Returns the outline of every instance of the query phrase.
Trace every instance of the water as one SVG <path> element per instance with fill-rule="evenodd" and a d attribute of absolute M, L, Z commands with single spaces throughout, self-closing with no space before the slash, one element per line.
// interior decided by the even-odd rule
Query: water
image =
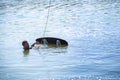
<path fill-rule="evenodd" d="M 37 50 L 33 49 L 29 51 L 24 52 L 21 44 L 23 40 L 28 40 L 30 44 L 34 43 L 36 38 L 43 37 L 47 14 L 48 8 L 48 0 L 0 0 L 0 80 L 120 80 L 120 41 L 120 0 L 51 0 L 51 4 L 49 21 L 47 26 L 45 35 L 49 37 L 55 37 L 65 39 L 70 45 L 66 48 L 45 48 Z"/>
<path fill-rule="evenodd" d="M 60 40 L 56 40 L 56 45 L 57 47 L 61 47 L 61 43 Z"/>
<path fill-rule="evenodd" d="M 43 45 L 46 46 L 48 46 L 48 43 L 46 39 L 41 40 L 43 41 Z"/>

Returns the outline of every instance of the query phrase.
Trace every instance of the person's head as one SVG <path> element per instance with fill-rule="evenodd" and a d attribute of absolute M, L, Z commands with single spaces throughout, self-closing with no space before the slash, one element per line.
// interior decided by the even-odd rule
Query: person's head
<path fill-rule="evenodd" d="M 22 43 L 24 49 L 27 50 L 29 49 L 29 44 L 25 39 Z"/>

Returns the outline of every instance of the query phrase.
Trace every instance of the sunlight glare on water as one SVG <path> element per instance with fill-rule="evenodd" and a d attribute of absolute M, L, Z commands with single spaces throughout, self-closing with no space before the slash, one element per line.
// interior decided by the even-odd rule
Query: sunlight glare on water
<path fill-rule="evenodd" d="M 27 51 L 23 51 L 22 41 L 27 39 L 30 44 L 34 43 L 37 38 L 43 37 L 45 26 L 49 5 L 49 0 L 0 0 L 0 80 L 120 80 L 120 68 L 119 70 L 120 64 L 120 36 L 120 1 L 118 0 L 51 0 L 49 19 L 48 24 L 46 28 L 45 36 L 50 37 L 56 37 L 61 38 L 65 40 L 69 43 L 68 47 L 62 48 L 40 48 L 39 50 L 33 49 Z"/>

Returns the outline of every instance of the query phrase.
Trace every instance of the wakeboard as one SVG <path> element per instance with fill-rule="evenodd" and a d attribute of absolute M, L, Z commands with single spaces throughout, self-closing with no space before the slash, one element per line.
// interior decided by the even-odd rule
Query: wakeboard
<path fill-rule="evenodd" d="M 68 46 L 68 42 L 66 40 L 58 38 L 50 37 L 40 37 L 42 38 L 37 38 L 36 41 L 37 41 L 41 44 L 46 45 L 53 47 L 67 47 Z"/>

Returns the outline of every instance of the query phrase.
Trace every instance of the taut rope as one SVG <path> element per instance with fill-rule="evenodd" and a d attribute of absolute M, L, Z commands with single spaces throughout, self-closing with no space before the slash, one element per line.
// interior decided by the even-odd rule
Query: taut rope
<path fill-rule="evenodd" d="M 49 0 L 49 4 L 48 9 L 47 17 L 44 30 L 43 36 L 45 36 L 46 29 L 48 24 L 48 22 L 50 11 L 51 0 Z"/>

